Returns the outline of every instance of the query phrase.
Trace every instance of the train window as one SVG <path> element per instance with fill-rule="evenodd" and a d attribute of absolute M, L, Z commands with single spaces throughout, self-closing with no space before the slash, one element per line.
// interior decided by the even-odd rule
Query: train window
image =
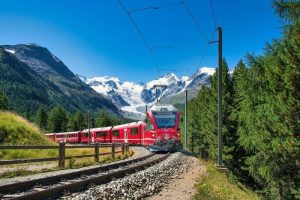
<path fill-rule="evenodd" d="M 119 130 L 113 130 L 112 132 L 112 136 L 114 136 L 119 137 L 120 135 L 120 134 Z"/>
<path fill-rule="evenodd" d="M 107 133 L 102 131 L 103 132 L 98 132 L 96 133 L 97 137 L 104 137 L 108 134 Z"/>
<path fill-rule="evenodd" d="M 153 113 L 156 124 L 158 127 L 159 128 L 173 128 L 175 126 L 176 122 L 176 112 L 169 112 L 167 113 L 159 112 L 157 113 Z"/>
<path fill-rule="evenodd" d="M 88 137 L 88 133 L 84 133 L 84 137 Z"/>
<path fill-rule="evenodd" d="M 133 135 L 138 135 L 138 128 L 131 128 L 130 130 L 130 134 Z"/>
<path fill-rule="evenodd" d="M 148 117 L 147 122 L 147 129 L 150 130 L 154 130 L 153 124 L 152 123 L 150 119 Z"/>

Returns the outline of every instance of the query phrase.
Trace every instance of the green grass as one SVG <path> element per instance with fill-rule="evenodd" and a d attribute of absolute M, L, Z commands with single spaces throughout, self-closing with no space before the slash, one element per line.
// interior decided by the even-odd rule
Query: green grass
<path fill-rule="evenodd" d="M 75 169 L 93 165 L 100 165 L 108 163 L 119 160 L 122 160 L 127 158 L 133 155 L 133 151 L 130 150 L 130 151 L 126 153 L 123 155 L 116 155 L 116 159 L 112 159 L 110 155 L 106 156 L 100 157 L 99 163 L 98 163 L 93 160 L 94 158 L 73 159 L 66 160 L 66 165 L 65 169 Z M 32 175 L 40 173 L 55 171 L 60 170 L 60 168 L 56 167 L 52 168 L 45 168 L 38 170 L 28 170 L 23 168 L 14 170 L 12 169 L 0 174 L 0 179 L 7 178 L 11 178 L 15 177 Z"/>
<path fill-rule="evenodd" d="M 229 178 L 227 174 L 218 170 L 212 162 L 201 161 L 206 166 L 207 170 L 206 174 L 202 176 L 196 186 L 197 193 L 194 197 L 195 200 L 257 200 L 262 199 L 258 195 L 241 184 Z"/>
<path fill-rule="evenodd" d="M 0 111 L 0 145 L 57 145 L 51 141 L 40 131 L 38 127 L 19 116 L 13 113 L 9 112 Z M 57 150 L 0 150 L 0 159 L 4 160 L 5 159 L 17 159 L 42 158 L 53 157 L 57 156 Z"/>
<path fill-rule="evenodd" d="M 21 169 L 5 171 L 5 172 L 0 174 L 0 179 L 3 178 L 12 178 L 21 176 L 25 176 L 32 175 L 40 173 L 48 172 L 58 170 L 56 169 L 48 169 L 44 168 L 46 169 L 36 170 L 34 171 L 25 169 Z"/>

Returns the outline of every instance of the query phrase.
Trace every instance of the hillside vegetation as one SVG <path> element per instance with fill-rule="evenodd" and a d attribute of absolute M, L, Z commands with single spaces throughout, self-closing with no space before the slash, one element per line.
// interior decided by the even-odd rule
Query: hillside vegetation
<path fill-rule="evenodd" d="M 56 143 L 51 142 L 45 135 L 41 133 L 39 129 L 34 125 L 23 118 L 13 113 L 9 112 L 0 111 L 0 144 L 3 145 L 53 145 Z"/>
<path fill-rule="evenodd" d="M 51 141 L 42 133 L 40 131 L 37 127 L 23 118 L 13 113 L 9 112 L 0 111 L 0 145 L 55 145 L 55 143 Z M 38 158 L 44 158 L 57 156 L 57 150 L 0 150 L 0 159 L 5 159 Z"/>

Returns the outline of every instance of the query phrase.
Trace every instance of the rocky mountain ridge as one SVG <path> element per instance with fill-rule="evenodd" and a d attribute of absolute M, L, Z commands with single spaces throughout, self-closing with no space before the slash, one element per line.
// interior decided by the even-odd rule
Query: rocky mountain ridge
<path fill-rule="evenodd" d="M 209 84 L 210 76 L 215 73 L 215 69 L 207 67 L 202 67 L 195 72 L 192 76 L 184 76 L 179 78 L 173 73 L 169 73 L 157 79 L 150 81 L 146 83 L 137 83 L 126 81 L 122 81 L 116 77 L 110 77 L 106 76 L 100 77 L 88 78 L 78 75 L 80 79 L 89 85 L 96 91 L 109 99 L 120 109 L 127 114 L 124 116 L 131 118 L 137 118 L 142 119 L 144 116 L 145 105 L 151 105 L 155 103 L 157 99 L 156 94 L 157 93 L 158 98 L 162 101 L 181 95 L 185 90 L 193 91 L 191 94 L 195 95 L 200 88 L 204 85 Z M 166 85 L 166 89 L 159 88 L 158 87 L 156 91 L 155 85 Z M 178 103 L 183 103 L 181 99 Z"/>

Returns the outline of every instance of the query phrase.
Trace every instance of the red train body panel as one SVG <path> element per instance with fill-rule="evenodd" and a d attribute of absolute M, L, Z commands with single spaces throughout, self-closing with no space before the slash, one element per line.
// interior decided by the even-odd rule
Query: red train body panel
<path fill-rule="evenodd" d="M 153 151 L 170 151 L 174 150 L 178 148 L 180 143 L 180 128 L 179 130 L 180 114 L 176 108 L 171 105 L 158 104 L 153 106 L 147 114 L 145 122 L 141 121 L 129 123 L 111 127 L 104 127 L 88 129 L 81 131 L 61 133 L 50 133 L 45 135 L 52 140 L 58 142 L 62 141 L 68 143 L 97 143 L 121 143 L 140 144 L 149 147 Z M 90 133 L 90 138 L 89 135 L 89 131 Z"/>
<path fill-rule="evenodd" d="M 88 142 L 89 138 L 91 143 L 99 142 L 97 143 L 110 143 L 111 141 L 111 131 L 112 127 L 103 127 L 99 128 L 94 128 L 90 129 L 90 139 L 88 135 L 89 130 L 87 129 L 86 129 L 81 132 L 81 143 L 88 143 Z"/>
<path fill-rule="evenodd" d="M 79 143 L 81 142 L 80 137 L 81 139 L 81 132 L 79 131 L 74 131 L 72 132 L 56 133 L 52 133 L 46 134 L 47 137 L 56 142 L 75 143 Z"/>
<path fill-rule="evenodd" d="M 141 121 L 137 121 L 139 122 L 136 122 L 115 126 L 112 128 L 111 135 L 112 142 L 114 142 L 118 143 L 123 142 L 133 144 L 142 144 L 142 135 L 144 134 L 145 128 L 145 123 Z"/>

